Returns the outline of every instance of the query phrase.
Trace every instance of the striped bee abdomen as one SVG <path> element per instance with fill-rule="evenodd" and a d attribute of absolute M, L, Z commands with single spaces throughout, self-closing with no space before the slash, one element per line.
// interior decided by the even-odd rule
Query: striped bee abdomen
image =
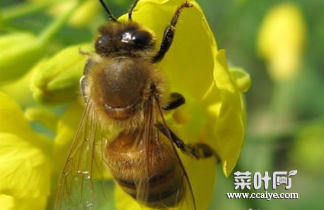
<path fill-rule="evenodd" d="M 151 138 L 148 148 L 144 151 L 141 140 L 135 141 L 136 137 L 139 136 L 137 131 L 128 133 L 123 132 L 108 145 L 106 153 L 107 157 L 107 162 L 112 174 L 117 182 L 124 191 L 144 205 L 154 208 L 166 208 L 176 206 L 182 199 L 185 192 L 183 184 L 183 177 L 184 175 L 180 165 L 177 161 L 176 157 L 171 146 L 161 135 L 159 141 L 155 140 L 155 137 Z"/>

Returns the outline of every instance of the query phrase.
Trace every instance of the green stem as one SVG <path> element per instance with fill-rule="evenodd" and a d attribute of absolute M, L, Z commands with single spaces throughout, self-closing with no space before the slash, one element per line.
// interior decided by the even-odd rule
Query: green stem
<path fill-rule="evenodd" d="M 72 8 L 64 14 L 58 18 L 46 29 L 40 34 L 39 39 L 39 40 L 42 44 L 46 44 L 57 32 L 68 20 L 70 17 L 78 7 L 79 6 L 81 1 L 79 0 L 72 6 Z"/>
<path fill-rule="evenodd" d="M 34 13 L 35 12 L 45 9 L 51 6 L 64 1 L 65 0 L 51 0 L 53 1 L 48 1 L 37 3 L 32 4 L 30 3 L 25 3 L 20 5 L 5 9 L 2 12 L 2 19 L 5 21 L 9 21 L 13 19 L 17 18 Z"/>
<path fill-rule="evenodd" d="M 269 110 L 273 110 L 274 117 L 278 118 L 283 117 L 284 117 L 291 114 L 290 112 L 293 105 L 291 101 L 294 95 L 294 91 L 296 90 L 296 85 L 298 85 L 298 83 L 296 83 L 296 78 L 293 78 L 289 81 L 287 81 L 283 83 L 279 83 L 274 86 L 274 89 L 272 99 L 272 103 L 270 103 L 271 109 Z"/>

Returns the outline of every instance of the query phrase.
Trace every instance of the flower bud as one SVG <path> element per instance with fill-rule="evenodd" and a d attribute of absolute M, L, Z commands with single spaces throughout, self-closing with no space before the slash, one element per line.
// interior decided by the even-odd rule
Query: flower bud
<path fill-rule="evenodd" d="M 269 74 L 276 82 L 285 81 L 293 77 L 298 71 L 300 64 L 302 53 L 303 53 L 306 36 L 305 23 L 300 9 L 295 3 L 284 3 L 272 9 L 266 17 L 259 31 L 258 44 L 258 49 L 260 56 L 264 58 L 269 66 Z"/>
<path fill-rule="evenodd" d="M 63 103 L 71 101 L 76 98 L 78 94 L 79 82 L 87 58 L 79 53 L 80 47 L 79 45 L 66 48 L 55 55 L 45 63 L 34 73 L 31 84 L 31 89 L 35 100 L 42 103 Z"/>
<path fill-rule="evenodd" d="M 1 72 L 0 77 L 0 83 L 16 79 L 24 75 L 43 55 L 44 47 L 42 43 L 38 41 L 37 37 L 31 34 L 27 33 L 20 33 L 16 34 L 11 34 L 0 37 L 0 68 Z"/>

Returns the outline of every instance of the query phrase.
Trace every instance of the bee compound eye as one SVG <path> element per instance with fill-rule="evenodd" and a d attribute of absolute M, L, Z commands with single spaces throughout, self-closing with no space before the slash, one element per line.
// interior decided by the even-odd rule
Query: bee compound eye
<path fill-rule="evenodd" d="M 103 53 L 107 52 L 107 49 L 109 44 L 111 40 L 111 39 L 108 35 L 104 35 L 100 37 L 96 40 L 95 47 L 97 53 Z"/>
<path fill-rule="evenodd" d="M 135 46 L 141 48 L 147 46 L 150 42 L 152 38 L 151 34 L 149 32 L 145 31 L 137 31 L 133 36 L 135 37 L 133 38 Z"/>
<path fill-rule="evenodd" d="M 133 46 L 136 48 L 141 49 L 146 47 L 150 42 L 152 38 L 151 34 L 148 32 L 143 30 L 139 30 L 137 31 L 127 31 L 122 34 L 120 39 L 121 41 L 122 42 Z"/>

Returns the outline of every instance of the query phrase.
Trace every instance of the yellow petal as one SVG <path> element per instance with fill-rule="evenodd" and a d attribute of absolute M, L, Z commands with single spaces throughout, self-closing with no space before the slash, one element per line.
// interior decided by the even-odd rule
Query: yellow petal
<path fill-rule="evenodd" d="M 176 91 L 182 93 L 185 97 L 190 96 L 200 100 L 213 82 L 212 76 L 214 59 L 217 48 L 215 39 L 200 7 L 195 1 L 189 1 L 194 7 L 183 9 L 177 25 L 174 39 L 171 47 L 164 58 L 158 66 L 165 74 L 170 85 L 171 91 Z M 133 19 L 153 31 L 157 38 L 158 47 L 160 45 L 165 28 L 169 25 L 176 9 L 185 1 L 181 0 L 166 0 L 162 1 L 154 0 L 143 0 L 138 3 L 133 16 Z M 127 21 L 127 16 L 125 15 L 120 18 Z"/>
<path fill-rule="evenodd" d="M 0 186 L 0 193 L 9 194 L 21 198 L 27 198 L 47 195 L 49 192 L 51 164 L 44 152 L 50 152 L 51 143 L 38 135 L 32 131 L 24 117 L 23 113 L 18 105 L 3 93 L 0 93 L 0 163 L 0 182 L 2 183 Z"/>
<path fill-rule="evenodd" d="M 208 210 L 212 198 L 216 173 L 216 160 L 213 158 L 209 158 L 201 160 L 197 160 L 184 154 L 180 153 L 181 158 L 188 174 L 193 191 L 196 203 L 197 209 L 202 210 Z M 184 206 L 179 210 L 187 210 Z"/>
<path fill-rule="evenodd" d="M 0 193 L 0 199 L 1 209 L 4 210 L 30 210 L 32 206 L 32 209 L 35 210 L 44 210 L 46 207 L 47 197 L 45 196 L 35 198 L 23 199 L 18 199 L 11 196 L 5 195 L 1 195 Z"/>
<path fill-rule="evenodd" d="M 22 138 L 27 140 L 36 146 L 40 148 L 44 149 L 44 151 L 49 151 L 51 146 L 51 142 L 49 142 L 35 133 L 31 128 L 25 118 L 23 113 L 18 104 L 6 95 L 0 92 L 0 133 L 11 133 L 16 135 Z"/>
<path fill-rule="evenodd" d="M 208 121 L 208 116 L 206 111 L 204 107 L 198 102 L 193 98 L 188 96 L 186 99 L 186 103 L 177 109 L 173 115 L 173 119 L 167 121 L 168 124 L 177 135 L 187 143 L 193 143 L 199 141 L 203 142 L 205 140 L 203 135 L 205 126 Z"/>
<path fill-rule="evenodd" d="M 211 114 L 215 120 L 213 124 L 214 136 L 215 139 L 209 141 L 214 148 L 221 159 L 223 170 L 226 176 L 230 176 L 229 175 L 235 166 L 239 156 L 243 142 L 244 136 L 244 126 L 242 118 L 242 114 L 241 101 L 239 91 L 229 72 L 225 57 L 225 50 L 220 50 L 217 55 L 214 72 L 214 77 L 215 83 L 220 100 L 215 102 L 215 104 L 210 107 Z"/>
<path fill-rule="evenodd" d="M 251 79 L 250 75 L 241 68 L 233 67 L 234 68 L 230 68 L 230 73 L 238 88 L 242 93 L 247 92 L 251 85 Z"/>
<path fill-rule="evenodd" d="M 35 138 L 33 132 L 24 117 L 24 115 L 17 103 L 4 94 L 0 92 L 0 102 L 1 100 L 0 107 L 0 133 L 14 133 L 19 136 L 23 138 L 31 138 L 29 139 Z"/>
<path fill-rule="evenodd" d="M 5 194 L 20 198 L 35 198 L 49 195 L 50 191 L 50 185 L 51 163 L 47 156 L 46 156 L 42 150 L 36 147 L 27 140 L 15 135 L 6 133 L 0 133 L 0 194 Z"/>
<path fill-rule="evenodd" d="M 142 209 L 135 199 L 134 199 L 124 192 L 119 185 L 116 184 L 115 189 L 115 201 L 116 209 L 119 210 L 142 210 Z"/>

